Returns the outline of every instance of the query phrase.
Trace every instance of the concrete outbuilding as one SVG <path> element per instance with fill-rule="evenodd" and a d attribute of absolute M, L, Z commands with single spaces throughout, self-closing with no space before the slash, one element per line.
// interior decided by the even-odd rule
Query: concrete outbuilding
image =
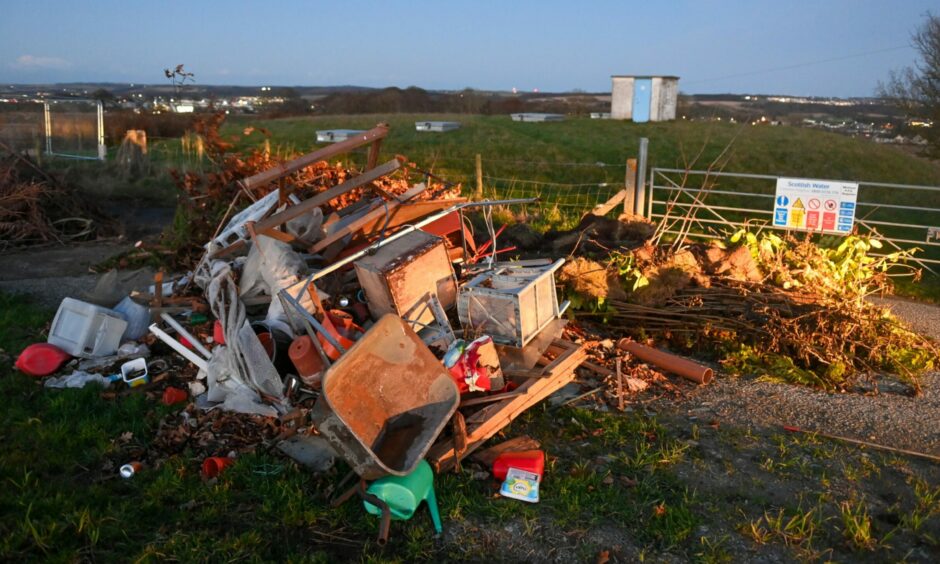
<path fill-rule="evenodd" d="M 630 120 L 635 122 L 662 121 L 675 120 L 676 114 L 679 76 L 654 76 L 612 75 L 611 119 Z"/>

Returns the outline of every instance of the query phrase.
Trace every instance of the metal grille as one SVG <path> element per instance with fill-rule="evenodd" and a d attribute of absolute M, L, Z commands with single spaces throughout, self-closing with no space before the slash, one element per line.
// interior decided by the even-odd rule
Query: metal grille
<path fill-rule="evenodd" d="M 65 100 L 48 100 L 43 103 L 45 154 L 74 159 L 105 160 L 107 155 L 104 136 L 104 114 L 102 102 L 91 100 L 67 99 Z"/>

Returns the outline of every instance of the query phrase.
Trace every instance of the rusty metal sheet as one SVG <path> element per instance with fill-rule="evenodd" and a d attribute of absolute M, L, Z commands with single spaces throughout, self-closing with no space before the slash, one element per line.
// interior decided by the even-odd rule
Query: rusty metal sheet
<path fill-rule="evenodd" d="M 414 469 L 437 438 L 457 408 L 459 395 L 456 385 L 441 363 L 408 325 L 393 313 L 383 317 L 324 374 L 323 391 L 311 414 L 320 432 L 362 478 L 369 480 L 386 475 L 406 475 Z"/>

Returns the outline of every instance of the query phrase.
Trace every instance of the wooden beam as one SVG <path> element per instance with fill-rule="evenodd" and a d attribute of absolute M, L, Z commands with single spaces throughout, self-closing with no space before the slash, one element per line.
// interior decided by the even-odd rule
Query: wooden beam
<path fill-rule="evenodd" d="M 607 214 L 625 199 L 627 192 L 626 190 L 621 190 L 607 201 L 594 207 L 592 211 L 593 214 L 599 216 L 603 216 Z"/>
<path fill-rule="evenodd" d="M 371 145 L 368 154 L 367 169 L 372 169 L 378 164 L 378 160 L 382 143 L 382 139 L 381 137 L 374 140 Z"/>
<path fill-rule="evenodd" d="M 317 253 L 326 248 L 333 243 L 340 240 L 348 235 L 375 228 L 381 229 L 385 224 L 386 217 L 390 218 L 398 206 L 427 189 L 425 185 L 419 184 L 392 200 L 388 201 L 358 218 L 341 225 L 337 222 L 336 229 L 329 233 L 322 239 L 314 244 L 310 249 L 310 253 Z"/>
<path fill-rule="evenodd" d="M 525 435 L 509 439 L 492 447 L 474 453 L 471 458 L 488 468 L 491 467 L 498 456 L 506 452 L 516 452 L 539 449 L 541 445 L 537 440 Z"/>
<path fill-rule="evenodd" d="M 255 225 L 256 232 L 263 234 L 267 231 L 279 226 L 288 221 L 309 212 L 318 207 L 350 191 L 391 173 L 400 168 L 401 164 L 398 160 L 393 160 L 325 191 L 319 193 L 301 202 L 267 218 L 258 221 Z"/>
<path fill-rule="evenodd" d="M 280 178 L 316 163 L 347 152 L 358 147 L 383 139 L 388 134 L 388 125 L 380 124 L 374 128 L 361 134 L 356 135 L 349 139 L 312 152 L 249 177 L 238 181 L 239 186 L 249 192 L 254 189 L 268 184 Z"/>
<path fill-rule="evenodd" d="M 465 199 L 452 199 L 450 200 L 426 200 L 410 202 L 400 206 L 390 211 L 387 226 L 385 216 L 377 218 L 370 224 L 364 225 L 360 231 L 366 239 L 379 234 L 382 229 L 394 230 L 403 225 L 413 223 L 417 220 L 451 207 L 456 204 L 465 202 Z"/>
<path fill-rule="evenodd" d="M 553 369 L 541 378 L 530 379 L 517 388 L 524 395 L 506 399 L 498 403 L 487 406 L 465 420 L 467 428 L 467 446 L 463 453 L 456 453 L 451 438 L 440 441 L 431 448 L 426 458 L 438 472 L 444 472 L 454 467 L 460 459 L 472 452 L 527 410 L 573 380 L 575 369 L 586 359 L 586 353 L 580 345 L 557 339 L 553 344 L 564 351 L 560 357 L 548 363 Z"/>
<path fill-rule="evenodd" d="M 386 204 L 370 211 L 361 217 L 342 226 L 315 243 L 310 249 L 310 253 L 316 254 L 330 245 L 346 236 L 362 230 L 367 225 L 383 218 L 394 209 L 400 205 L 398 201 L 393 200 L 385 203 Z"/>

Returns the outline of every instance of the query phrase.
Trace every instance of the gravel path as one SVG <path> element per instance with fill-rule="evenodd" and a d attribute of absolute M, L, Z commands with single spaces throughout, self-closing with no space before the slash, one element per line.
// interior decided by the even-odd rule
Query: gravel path
<path fill-rule="evenodd" d="M 132 248 L 132 244 L 124 242 L 105 241 L 99 242 L 21 250 L 0 254 L 0 291 L 30 295 L 39 305 L 55 310 L 64 297 L 80 298 L 93 289 L 100 275 L 91 273 L 90 267 L 120 253 Z"/>
<path fill-rule="evenodd" d="M 913 398 L 907 385 L 889 378 L 881 379 L 876 387 L 862 383 L 865 393 L 828 393 L 799 386 L 756 381 L 752 378 L 735 378 L 719 374 L 710 386 L 684 386 L 688 399 L 677 402 L 656 402 L 656 408 L 661 411 L 678 413 L 706 422 L 717 419 L 721 423 L 759 427 L 788 425 L 936 455 L 940 455 L 940 373 L 934 372 L 922 377 L 922 393 Z M 940 341 L 940 307 L 932 305 L 892 298 L 879 301 L 917 330 Z"/>

